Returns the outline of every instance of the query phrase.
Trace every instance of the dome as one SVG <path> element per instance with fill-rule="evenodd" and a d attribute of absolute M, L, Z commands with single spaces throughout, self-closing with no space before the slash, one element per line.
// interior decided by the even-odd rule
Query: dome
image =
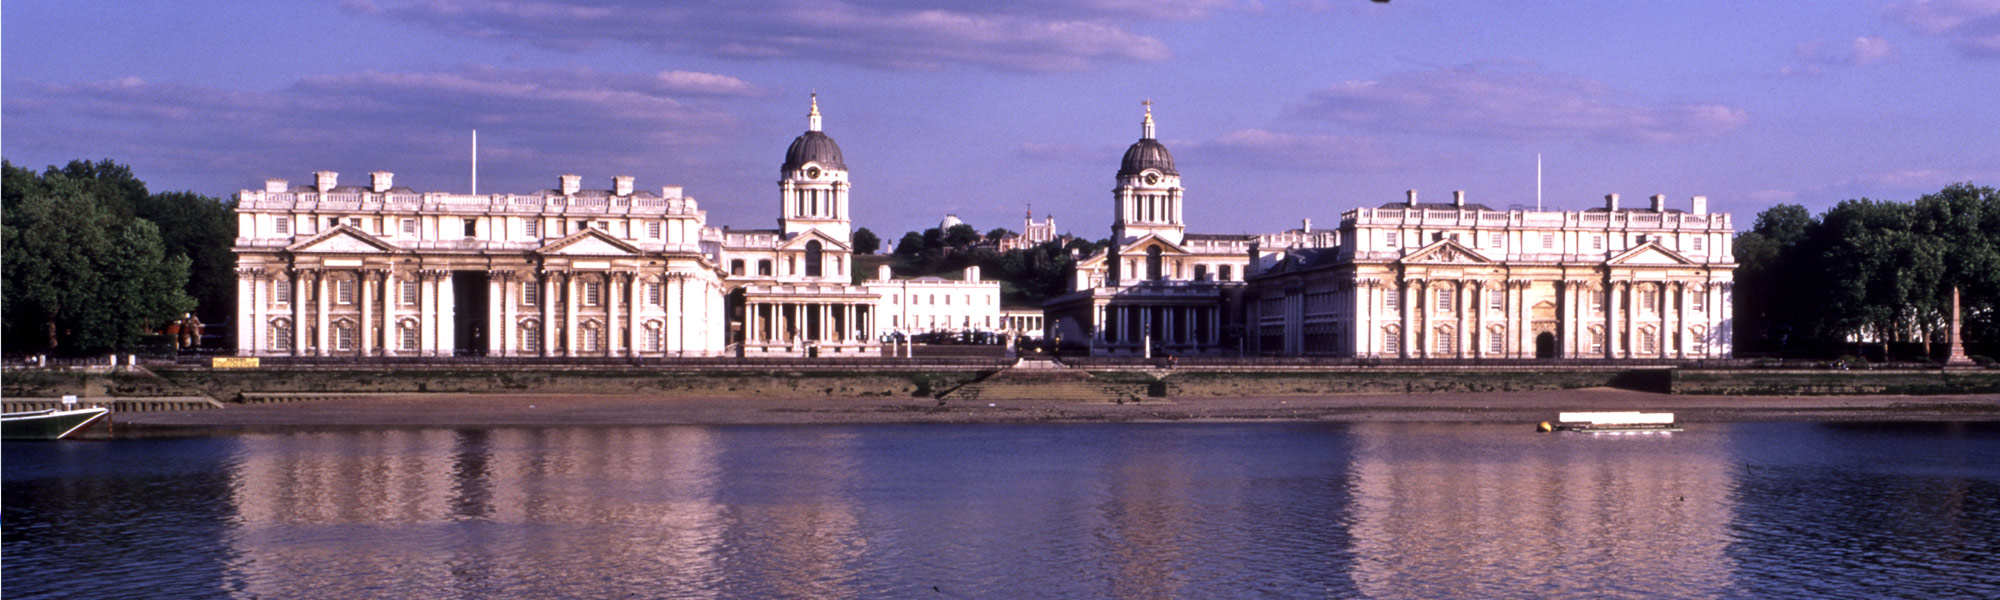
<path fill-rule="evenodd" d="M 1124 155 L 1118 176 L 1123 177 L 1136 175 L 1148 169 L 1155 169 L 1165 174 L 1179 176 L 1170 153 L 1165 146 L 1153 138 L 1148 137 L 1141 139 L 1130 147 Z"/>
<path fill-rule="evenodd" d="M 964 223 L 954 214 L 948 214 L 940 223 L 939 229 L 947 231 L 953 227 Z"/>
<path fill-rule="evenodd" d="M 794 140 L 789 147 L 781 172 L 790 172 L 800 168 L 808 162 L 816 163 L 827 169 L 846 170 L 840 148 L 832 138 L 817 130 L 809 130 Z"/>

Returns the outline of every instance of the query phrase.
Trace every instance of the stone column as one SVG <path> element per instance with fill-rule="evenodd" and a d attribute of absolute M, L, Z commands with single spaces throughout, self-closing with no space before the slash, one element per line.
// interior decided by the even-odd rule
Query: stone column
<path fill-rule="evenodd" d="M 290 281 L 293 288 L 293 293 L 291 297 L 293 313 L 292 326 L 292 354 L 296 356 L 302 356 L 306 354 L 307 340 L 306 333 L 308 329 L 306 321 L 306 280 L 311 277 L 312 271 L 308 270 L 294 270 Z"/>
<path fill-rule="evenodd" d="M 436 336 L 438 332 L 436 324 L 437 320 L 436 311 L 437 300 L 435 271 L 426 269 L 418 272 L 419 288 L 418 316 L 419 338 L 419 353 L 424 356 L 435 356 L 437 352 Z"/>
<path fill-rule="evenodd" d="M 512 273 L 508 271 L 488 271 L 488 301 L 486 325 L 485 348 L 474 348 L 487 356 L 504 356 L 508 347 L 505 342 L 507 332 L 505 308 L 512 305 L 506 301 L 508 282 Z"/>
<path fill-rule="evenodd" d="M 603 285 L 606 310 L 606 322 L 603 331 L 605 345 L 604 356 L 609 357 L 615 357 L 619 355 L 620 320 L 620 288 L 619 284 L 623 278 L 623 273 L 613 271 L 605 273 Z"/>
<path fill-rule="evenodd" d="M 1454 349 L 1454 357 L 1462 358 L 1476 354 L 1467 346 L 1476 337 L 1471 329 L 1476 326 L 1473 319 L 1475 308 L 1468 301 L 1473 291 L 1473 282 L 1465 280 L 1453 281 L 1453 292 L 1455 299 L 1456 325 Z M 1476 298 L 1470 298 L 1475 303 Z"/>
<path fill-rule="evenodd" d="M 439 334 L 438 338 L 439 354 L 445 356 L 454 356 L 456 351 L 455 294 L 452 271 L 442 269 L 439 273 L 437 313 Z"/>
<path fill-rule="evenodd" d="M 497 330 L 491 339 L 497 340 L 497 354 L 504 356 L 517 356 L 519 345 L 517 329 L 519 300 L 514 291 L 517 278 L 523 286 L 534 285 L 533 281 L 514 271 L 507 271 L 507 276 L 501 287 L 501 315 Z"/>
<path fill-rule="evenodd" d="M 259 287 L 256 278 L 256 272 L 252 269 L 245 268 L 237 270 L 238 289 L 235 318 L 237 355 L 252 355 L 258 350 L 253 334 L 256 330 L 261 328 L 259 324 L 252 320 L 252 309 L 256 304 L 255 289 Z"/>
<path fill-rule="evenodd" d="M 556 334 L 555 309 L 558 272 L 544 271 L 538 284 L 542 288 L 538 299 L 541 311 L 539 333 L 541 337 L 539 354 L 544 357 L 555 356 Z"/>
<path fill-rule="evenodd" d="M 565 302 L 564 328 L 562 336 L 562 351 L 561 356 L 578 356 L 579 349 L 577 345 L 579 320 L 578 315 L 578 309 L 580 305 L 578 275 L 572 271 L 564 278 Z"/>
<path fill-rule="evenodd" d="M 314 311 L 316 327 L 315 337 L 315 354 L 322 356 L 330 355 L 329 337 L 330 320 L 328 283 L 331 278 L 323 271 L 316 271 L 315 276 L 315 286 L 316 290 Z"/>
<path fill-rule="evenodd" d="M 1398 351 L 1398 358 L 1408 358 L 1412 356 L 1410 349 L 1412 343 L 1416 337 L 1414 330 L 1415 325 L 1414 311 L 1415 299 L 1410 296 L 1416 288 L 1416 282 L 1406 279 L 1394 283 L 1398 288 L 1398 297 L 1399 325 L 1400 337 Z"/>
<path fill-rule="evenodd" d="M 627 356 L 634 357 L 640 356 L 644 347 L 642 336 L 644 323 L 643 310 L 647 303 L 645 291 L 641 288 L 647 287 L 637 271 L 625 273 L 623 278 L 628 296 L 629 313 L 627 317 Z"/>
<path fill-rule="evenodd" d="M 401 303 L 400 290 L 393 268 L 387 268 L 382 271 L 383 285 L 383 333 L 382 356 L 395 356 L 401 339 L 398 321 L 400 315 L 399 308 Z"/>
<path fill-rule="evenodd" d="M 276 284 L 271 271 L 260 269 L 256 279 L 252 283 L 252 304 L 253 316 L 252 320 L 239 326 L 250 330 L 251 347 L 252 354 L 267 354 L 271 347 L 271 340 L 267 339 L 266 328 L 269 322 L 268 310 L 273 291 L 265 285 L 265 280 L 271 280 Z M 244 354 L 243 347 L 239 344 L 239 354 Z"/>
<path fill-rule="evenodd" d="M 1624 326 L 1624 334 L 1618 337 L 1619 345 L 1618 358 L 1634 358 L 1634 353 L 1632 347 L 1637 340 L 1637 326 L 1638 306 L 1633 297 L 1634 282 L 1619 282 L 1618 289 L 1619 300 L 1617 304 L 1624 313 L 1619 316 Z"/>
<path fill-rule="evenodd" d="M 361 315 L 358 336 L 359 340 L 358 356 L 371 356 L 373 352 L 375 335 L 374 305 L 375 301 L 374 289 L 375 269 L 364 269 L 357 272 L 360 311 Z"/>

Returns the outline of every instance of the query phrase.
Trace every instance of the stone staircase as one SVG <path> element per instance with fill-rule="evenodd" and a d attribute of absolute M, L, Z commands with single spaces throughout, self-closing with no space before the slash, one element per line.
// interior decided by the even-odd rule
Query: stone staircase
<path fill-rule="evenodd" d="M 954 402 L 1006 400 L 1066 400 L 1083 402 L 1134 403 L 1146 400 L 1144 386 L 1104 382 L 1081 370 L 1065 367 L 1052 361 L 1020 359 L 1013 365 L 974 382 L 959 387 L 940 396 L 940 400 Z"/>

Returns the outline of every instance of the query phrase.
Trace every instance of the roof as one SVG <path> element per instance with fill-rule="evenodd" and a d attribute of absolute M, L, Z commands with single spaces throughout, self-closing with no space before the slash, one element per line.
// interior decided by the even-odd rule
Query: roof
<path fill-rule="evenodd" d="M 1157 170 L 1165 174 L 1178 176 L 1171 154 L 1164 145 L 1152 138 L 1142 138 L 1129 147 L 1124 156 L 1118 173 L 1120 177 L 1136 175 L 1148 169 Z"/>
<path fill-rule="evenodd" d="M 801 168 L 807 163 L 816 163 L 824 168 L 846 170 L 841 150 L 831 137 L 822 132 L 809 130 L 794 140 L 788 149 L 784 163 L 781 167 L 781 172 L 788 172 Z"/>
<path fill-rule="evenodd" d="M 1462 206 L 1452 203 L 1428 203 L 1422 202 L 1412 205 L 1406 202 L 1393 202 L 1381 205 L 1377 209 L 1396 209 L 1417 208 L 1431 210 L 1455 210 L 1498 211 L 1481 203 L 1467 203 Z"/>

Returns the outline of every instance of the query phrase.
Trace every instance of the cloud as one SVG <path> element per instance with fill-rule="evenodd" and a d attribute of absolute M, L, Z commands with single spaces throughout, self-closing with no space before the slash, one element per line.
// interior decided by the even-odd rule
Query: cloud
<path fill-rule="evenodd" d="M 1887 7 L 1886 12 L 1890 19 L 1921 33 L 1945 37 L 1952 48 L 1965 55 L 1985 59 L 2000 59 L 2000 0 L 1910 0 Z"/>
<path fill-rule="evenodd" d="M 1185 154 L 1200 163 L 1270 170 L 1318 172 L 1358 172 L 1382 170 L 1397 164 L 1375 139 L 1361 137 L 1287 133 L 1251 128 L 1236 130 L 1206 141 L 1190 145 Z"/>
<path fill-rule="evenodd" d="M 663 163 L 700 161 L 672 149 L 711 146 L 735 136 L 736 120 L 722 105 L 729 97 L 757 93 L 755 86 L 729 76 L 685 71 L 652 74 L 604 72 L 590 69 L 512 70 L 480 65 L 418 72 L 368 71 L 306 78 L 280 90 L 244 92 L 127 78 L 82 84 L 10 83 L 5 103 L 9 154 L 67 159 L 106 156 L 166 176 L 167 187 L 232 185 L 326 169 L 360 172 L 381 169 L 434 177 L 465 172 L 470 130 L 481 130 L 482 175 L 493 191 L 529 191 L 546 187 L 560 168 L 593 177 L 617 174 L 647 175 L 663 172 Z"/>
<path fill-rule="evenodd" d="M 357 14 L 420 24 L 473 37 L 524 41 L 550 47 L 577 50 L 612 44 L 632 44 L 660 52 L 686 52 L 730 58 L 817 60 L 882 68 L 923 70 L 963 64 L 1015 71 L 1069 71 L 1086 69 L 1108 62 L 1157 62 L 1170 56 L 1163 42 L 1128 29 L 1137 22 L 1200 19 L 1220 10 L 1251 9 L 1246 0 L 1095 0 L 1071 2 L 1057 0 L 924 2 L 893 0 L 887 2 L 752 0 L 697 0 L 688 2 L 549 0 L 490 2 L 483 0 L 384 0 L 351 9 Z"/>
<path fill-rule="evenodd" d="M 1879 65 L 1895 60 L 1899 55 L 1897 48 L 1884 38 L 1861 36 L 1843 45 L 1835 45 L 1819 40 L 1802 43 L 1794 48 L 1794 56 L 1801 62 L 1783 68 L 1780 74 L 1792 76 L 1815 76 L 1821 74 L 1823 66 L 1837 66 L 1860 67 Z"/>
<path fill-rule="evenodd" d="M 1622 141 L 1666 142 L 1711 137 L 1743 127 L 1749 120 L 1744 110 L 1716 103 L 1649 103 L 1591 79 L 1545 72 L 1527 63 L 1488 63 L 1393 74 L 1374 81 L 1349 81 L 1313 92 L 1294 111 L 1303 116 L 1389 131 L 1410 131 L 1483 139 L 1554 139 L 1573 138 Z"/>

